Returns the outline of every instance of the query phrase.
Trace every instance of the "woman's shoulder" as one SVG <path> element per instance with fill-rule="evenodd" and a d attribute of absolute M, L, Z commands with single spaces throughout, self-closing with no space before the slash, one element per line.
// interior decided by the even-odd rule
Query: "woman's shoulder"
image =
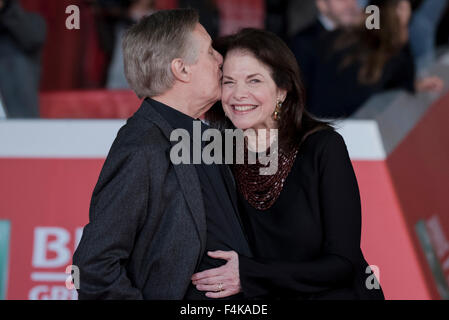
<path fill-rule="evenodd" d="M 299 150 L 302 159 L 316 164 L 320 168 L 328 167 L 330 165 L 337 167 L 346 167 L 349 162 L 350 164 L 350 157 L 344 138 L 334 128 L 325 128 L 313 133 L 308 136 Z"/>
<path fill-rule="evenodd" d="M 343 137 L 333 128 L 324 128 L 310 134 L 304 141 L 300 146 L 299 152 L 302 153 L 303 156 L 310 157 L 316 161 L 321 159 L 328 158 L 342 157 L 347 158 L 348 154 L 347 148 Z"/>
<path fill-rule="evenodd" d="M 304 140 L 303 144 L 308 145 L 306 146 L 313 147 L 319 149 L 323 149 L 330 145 L 339 145 L 344 144 L 344 139 L 335 129 L 331 127 L 327 127 L 316 131 L 308 135 L 306 139 Z"/>

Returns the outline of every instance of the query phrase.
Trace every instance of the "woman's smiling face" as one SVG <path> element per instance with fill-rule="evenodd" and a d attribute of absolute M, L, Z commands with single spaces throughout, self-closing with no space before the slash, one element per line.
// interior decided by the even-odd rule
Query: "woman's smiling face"
<path fill-rule="evenodd" d="M 276 85 L 271 75 L 271 70 L 265 65 L 258 60 L 250 53 L 244 51 L 234 50 L 227 53 L 223 66 L 222 104 L 225 112 L 236 128 L 244 129 L 267 129 L 276 128 L 276 123 L 272 116 L 276 106 L 277 100 L 284 101 L 286 93 L 285 90 L 280 90 Z"/>

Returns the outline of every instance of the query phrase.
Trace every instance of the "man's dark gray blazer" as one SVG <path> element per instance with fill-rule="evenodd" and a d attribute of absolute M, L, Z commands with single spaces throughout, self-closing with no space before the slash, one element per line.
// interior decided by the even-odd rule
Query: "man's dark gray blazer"
<path fill-rule="evenodd" d="M 140 108 L 120 130 L 111 148 L 93 193 L 89 214 L 90 222 L 84 229 L 82 238 L 73 258 L 73 264 L 80 268 L 80 278 L 79 299 L 182 299 L 189 285 L 191 277 L 203 256 L 206 243 L 206 220 L 200 184 L 195 167 L 191 165 L 173 165 L 169 157 L 172 144 L 170 140 L 171 127 L 146 99 Z"/>

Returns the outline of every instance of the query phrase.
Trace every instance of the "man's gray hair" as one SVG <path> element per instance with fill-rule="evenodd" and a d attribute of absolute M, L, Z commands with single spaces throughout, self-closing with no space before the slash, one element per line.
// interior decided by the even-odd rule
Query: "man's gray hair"
<path fill-rule="evenodd" d="M 174 78 L 171 69 L 171 63 L 174 59 L 179 58 L 183 59 L 188 64 L 193 64 L 197 61 L 198 51 L 197 44 L 192 41 L 192 34 L 199 20 L 198 13 L 192 9 L 175 9 L 173 10 L 163 10 L 155 13 L 142 19 L 125 33 L 122 44 L 123 50 L 125 75 L 130 86 L 139 98 L 151 97 L 162 94 L 173 86 Z"/>

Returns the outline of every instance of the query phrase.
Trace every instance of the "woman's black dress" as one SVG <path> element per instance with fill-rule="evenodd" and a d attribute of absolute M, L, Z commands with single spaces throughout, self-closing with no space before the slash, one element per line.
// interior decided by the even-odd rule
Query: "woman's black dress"
<path fill-rule="evenodd" d="M 240 279 L 244 295 L 249 298 L 300 299 L 384 299 L 382 289 L 368 289 L 366 285 L 367 279 L 370 287 L 377 285 L 360 248 L 361 226 L 361 205 L 357 182 L 344 140 L 338 133 L 331 129 L 325 129 L 312 134 L 302 144 L 279 197 L 268 210 L 262 211 L 255 209 L 239 194 L 239 201 L 243 222 L 256 259 L 250 259 L 243 256 L 239 256 Z"/>

